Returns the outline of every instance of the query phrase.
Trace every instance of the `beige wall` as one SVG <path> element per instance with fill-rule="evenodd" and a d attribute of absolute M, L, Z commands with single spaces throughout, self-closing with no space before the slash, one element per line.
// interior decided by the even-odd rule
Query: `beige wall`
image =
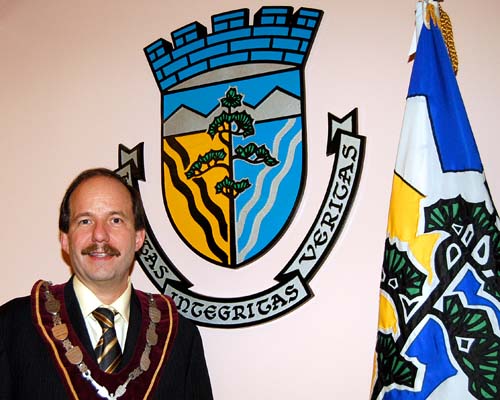
<path fill-rule="evenodd" d="M 405 62 L 412 35 L 414 0 L 397 0 L 393 2 L 320 0 L 303 1 L 253 1 L 158 0 L 132 1 L 0 0 L 0 131 L 1 167 L 0 174 L 2 221 L 0 303 L 28 293 L 34 281 L 40 277 L 60 283 L 68 278 L 68 269 L 61 258 L 56 221 L 59 201 L 70 179 L 81 170 L 93 166 L 117 167 L 117 144 L 132 146 L 144 140 L 147 158 L 159 166 L 160 96 L 142 51 L 145 45 L 196 19 L 209 27 L 211 14 L 247 7 L 255 13 L 262 4 L 304 6 L 322 9 L 325 14 L 306 69 L 309 148 L 318 155 L 325 150 L 328 111 L 341 117 L 354 107 L 359 107 L 359 131 L 368 138 L 365 165 L 356 203 L 339 242 L 310 285 L 316 296 L 293 313 L 263 326 L 233 330 L 201 329 L 216 400 L 288 399 L 367 399 L 369 389 L 378 310 L 378 291 L 391 181 L 411 66 Z M 449 0 L 442 3 L 452 18 L 460 63 L 459 82 L 494 199 L 500 203 L 499 111 L 500 3 L 496 0 L 471 1 Z M 265 259 L 270 268 L 288 258 L 291 244 L 296 244 L 314 216 L 326 188 L 328 160 L 311 160 L 305 195 L 285 246 L 277 246 L 279 253 Z M 239 277 L 218 275 L 216 280 L 202 280 L 200 290 L 223 297 L 260 289 L 267 270 L 253 276 L 250 268 Z M 186 252 L 171 228 L 162 226 L 160 234 L 175 262 L 194 275 L 199 259 Z M 156 192 L 152 189 L 144 195 L 148 213 L 163 212 Z M 137 288 L 152 288 L 138 267 L 133 275 Z M 159 179 L 159 170 L 151 172 L 150 179 Z"/>

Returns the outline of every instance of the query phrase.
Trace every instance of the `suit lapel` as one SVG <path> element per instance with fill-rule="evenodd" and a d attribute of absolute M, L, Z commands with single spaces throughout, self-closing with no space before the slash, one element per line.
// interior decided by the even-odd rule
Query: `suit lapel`
<path fill-rule="evenodd" d="M 74 291 L 72 277 L 65 286 L 64 291 L 65 302 L 67 311 L 72 327 L 76 333 L 81 342 L 88 354 L 90 354 L 95 362 L 96 360 L 95 352 L 92 346 L 91 342 L 86 326 L 79 304 Z"/>
<path fill-rule="evenodd" d="M 141 309 L 139 300 L 136 294 L 134 289 L 132 287 L 132 292 L 130 304 L 130 308 L 129 323 L 126 340 L 122 361 L 119 367 L 120 369 L 124 366 L 130 361 L 134 354 L 141 326 Z"/>

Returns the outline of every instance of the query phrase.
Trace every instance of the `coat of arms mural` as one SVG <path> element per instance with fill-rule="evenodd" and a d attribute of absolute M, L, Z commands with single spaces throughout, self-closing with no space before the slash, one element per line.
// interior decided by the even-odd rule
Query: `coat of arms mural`
<path fill-rule="evenodd" d="M 253 17 L 252 23 L 249 9 L 235 10 L 212 16 L 212 32 L 197 21 L 172 32 L 172 42 L 160 38 L 143 49 L 161 95 L 161 122 L 159 143 L 161 154 L 161 165 L 152 166 L 145 163 L 142 143 L 131 149 L 120 144 L 118 171 L 138 188 L 145 175 L 145 168 L 161 168 L 161 184 L 165 216 L 188 249 L 215 268 L 239 270 L 250 265 L 272 249 L 286 231 L 301 200 L 307 176 L 307 142 L 312 139 L 307 131 L 305 96 L 305 66 L 323 15 L 319 9 L 280 7 L 261 7 Z M 171 296 L 181 312 L 201 325 L 229 328 L 252 325 L 273 319 L 294 309 L 313 296 L 308 283 L 324 260 L 339 234 L 354 198 L 361 173 L 364 153 L 364 138 L 357 133 L 357 109 L 342 118 L 328 114 L 329 129 L 326 156 L 334 157 L 329 186 L 315 220 L 307 223 L 310 227 L 300 247 L 290 255 L 290 261 L 278 272 L 272 287 L 253 295 L 236 298 L 217 298 L 197 293 L 195 286 L 181 272 L 182 267 L 174 264 L 162 248 L 149 223 L 145 246 L 137 257 L 139 263 L 158 290 Z"/>

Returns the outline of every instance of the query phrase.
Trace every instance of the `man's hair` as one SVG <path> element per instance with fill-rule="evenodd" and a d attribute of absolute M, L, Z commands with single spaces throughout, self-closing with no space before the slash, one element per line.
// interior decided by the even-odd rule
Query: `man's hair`
<path fill-rule="evenodd" d="M 113 179 L 121 183 L 128 191 L 130 195 L 134 217 L 134 226 L 136 231 L 140 230 L 145 228 L 145 213 L 140 193 L 133 187 L 128 185 L 120 175 L 110 169 L 104 168 L 93 168 L 81 172 L 71 183 L 66 191 L 60 206 L 59 221 L 59 228 L 61 232 L 68 234 L 70 222 L 70 202 L 71 196 L 80 184 L 94 177 L 105 177 Z"/>

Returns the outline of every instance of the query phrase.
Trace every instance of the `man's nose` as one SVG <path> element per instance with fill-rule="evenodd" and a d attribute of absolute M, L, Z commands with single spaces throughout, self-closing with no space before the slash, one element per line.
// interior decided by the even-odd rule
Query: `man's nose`
<path fill-rule="evenodd" d="M 96 242 L 107 242 L 109 239 L 109 234 L 107 228 L 106 223 L 101 221 L 96 221 L 94 226 L 93 235 L 93 240 Z"/>

